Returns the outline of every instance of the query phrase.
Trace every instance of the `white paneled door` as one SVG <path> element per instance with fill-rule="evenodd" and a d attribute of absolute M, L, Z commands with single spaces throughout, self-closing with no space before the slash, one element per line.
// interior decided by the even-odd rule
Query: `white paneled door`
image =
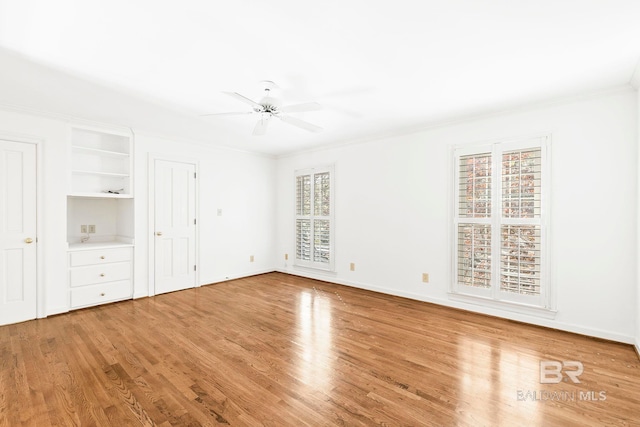
<path fill-rule="evenodd" d="M 155 234 L 155 294 L 160 294 L 195 287 L 196 281 L 196 180 L 194 164 L 169 161 L 156 159 L 154 165 L 155 171 L 154 208 L 155 218 L 154 222 Z"/>
<path fill-rule="evenodd" d="M 36 149 L 34 144 L 21 143 L 0 140 L 0 324 L 15 323 L 36 318 L 37 311 L 36 288 L 37 273 L 36 234 Z"/>

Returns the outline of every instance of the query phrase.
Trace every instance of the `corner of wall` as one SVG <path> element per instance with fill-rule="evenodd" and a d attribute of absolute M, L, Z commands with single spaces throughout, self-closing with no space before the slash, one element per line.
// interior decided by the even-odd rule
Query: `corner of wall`
<path fill-rule="evenodd" d="M 640 358 L 640 61 L 635 70 L 634 75 L 631 81 L 632 86 L 636 89 L 637 103 L 637 124 L 636 140 L 637 160 L 636 164 L 638 176 L 636 194 L 637 199 L 636 216 L 636 230 L 637 234 L 636 249 L 637 264 L 636 281 L 636 314 L 635 337 L 635 348 L 639 358 Z"/>
<path fill-rule="evenodd" d="M 640 60 L 639 60 L 629 83 L 630 83 L 631 86 L 637 90 L 639 90 L 640 88 Z"/>

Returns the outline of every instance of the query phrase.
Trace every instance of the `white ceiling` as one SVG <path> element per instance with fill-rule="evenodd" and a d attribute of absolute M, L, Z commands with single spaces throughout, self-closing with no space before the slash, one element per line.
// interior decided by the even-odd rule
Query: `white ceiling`
<path fill-rule="evenodd" d="M 397 132 L 459 118 L 536 102 L 629 84 L 640 56 L 640 1 L 636 0 L 422 0 L 328 0 L 311 2 L 299 0 L 178 0 L 0 0 L 0 102 L 137 127 L 150 131 L 276 155 L 318 146 Z M 272 122 L 266 136 L 252 137 L 255 116 L 204 118 L 201 114 L 248 110 L 245 105 L 221 92 L 233 90 L 258 101 L 261 95 L 260 80 L 276 81 L 285 104 L 316 101 L 324 106 L 323 111 L 296 113 L 297 117 L 324 127 L 323 133 L 313 134 L 278 121 Z"/>

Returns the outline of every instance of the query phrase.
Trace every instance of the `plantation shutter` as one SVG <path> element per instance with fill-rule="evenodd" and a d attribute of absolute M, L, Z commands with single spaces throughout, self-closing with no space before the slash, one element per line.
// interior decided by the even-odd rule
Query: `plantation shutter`
<path fill-rule="evenodd" d="M 491 222 L 492 200 L 492 173 L 491 152 L 460 157 L 458 177 L 458 237 L 457 241 L 458 249 L 458 264 L 457 268 L 458 282 L 465 285 L 480 288 L 491 288 L 491 255 L 492 229 Z"/>
<path fill-rule="evenodd" d="M 473 147 L 456 148 L 454 152 L 455 166 L 454 263 L 455 280 L 454 292 L 485 297 L 498 300 L 545 306 L 548 293 L 544 285 L 545 212 L 544 205 L 546 137 L 527 140 Z"/>
<path fill-rule="evenodd" d="M 301 175 L 296 177 L 296 259 L 307 261 L 311 260 L 311 175 Z"/>
<path fill-rule="evenodd" d="M 541 253 L 541 180 L 542 158 L 541 148 L 503 152 L 502 157 L 502 169 L 501 173 L 502 185 L 501 199 L 502 211 L 502 218 L 500 242 L 501 253 L 500 276 L 500 289 L 505 292 L 526 295 L 540 295 Z"/>
<path fill-rule="evenodd" d="M 333 270 L 332 241 L 333 237 L 332 216 L 332 172 L 330 168 L 315 169 L 296 172 L 296 265 L 329 270 Z"/>

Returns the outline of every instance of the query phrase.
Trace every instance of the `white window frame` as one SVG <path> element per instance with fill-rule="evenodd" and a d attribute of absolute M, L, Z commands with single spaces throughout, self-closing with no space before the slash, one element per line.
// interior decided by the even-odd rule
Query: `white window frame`
<path fill-rule="evenodd" d="M 297 190 L 296 185 L 298 177 L 307 175 L 311 175 L 311 200 L 310 215 L 299 215 L 297 212 L 297 205 L 294 209 L 294 266 L 330 272 L 335 272 L 335 175 L 333 165 L 295 170 L 293 183 L 294 189 L 294 204 L 297 204 Z M 329 216 L 315 215 L 314 208 L 314 186 L 313 175 L 327 173 L 329 174 L 329 189 L 330 187 L 329 204 Z M 327 263 L 314 261 L 314 220 L 329 220 L 329 262 Z M 297 221 L 300 219 L 307 219 L 311 220 L 311 253 L 310 260 L 299 259 L 297 253 Z"/>
<path fill-rule="evenodd" d="M 550 176 L 550 136 L 546 135 L 526 138 L 471 145 L 453 146 L 451 152 L 453 166 L 452 217 L 451 278 L 451 299 L 474 303 L 493 308 L 505 308 L 530 314 L 545 316 L 552 313 L 554 309 L 553 290 L 550 277 L 548 233 L 549 224 Z M 540 227 L 540 294 L 535 296 L 507 292 L 500 289 L 501 251 L 500 233 L 502 225 L 535 225 Z M 502 186 L 501 165 L 503 153 L 532 148 L 539 148 L 541 152 L 541 186 L 540 217 L 531 219 L 511 219 L 502 217 Z M 492 232 L 491 245 L 491 288 L 474 287 L 458 283 L 458 227 L 460 223 L 490 224 Z M 491 216 L 487 218 L 476 218 L 460 217 L 459 208 L 459 195 L 460 157 L 480 154 L 491 154 Z"/>

